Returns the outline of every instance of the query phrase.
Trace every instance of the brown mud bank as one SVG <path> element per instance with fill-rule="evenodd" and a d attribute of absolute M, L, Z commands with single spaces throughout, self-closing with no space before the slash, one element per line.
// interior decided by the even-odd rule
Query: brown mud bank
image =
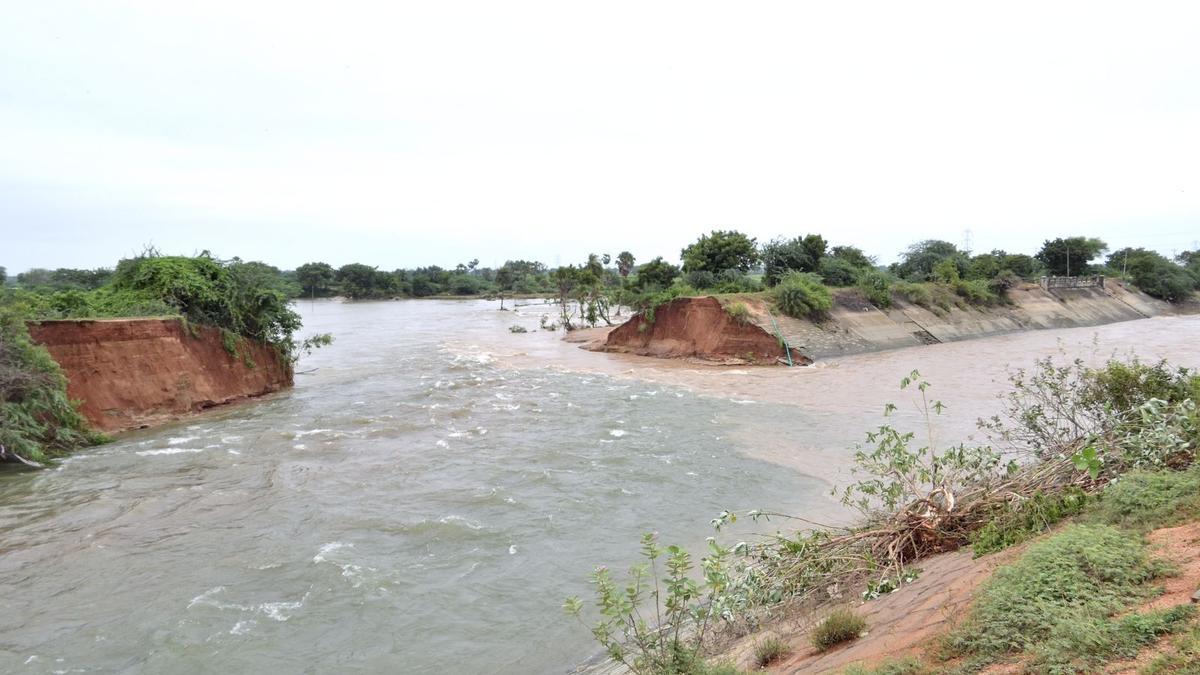
<path fill-rule="evenodd" d="M 242 339 L 237 340 L 235 354 L 226 349 L 220 329 L 198 326 L 185 326 L 178 318 L 49 321 L 28 324 L 32 339 L 46 347 L 68 378 L 68 396 L 80 402 L 80 411 L 97 431 L 115 432 L 154 425 L 218 405 L 275 392 L 293 385 L 292 368 L 269 346 Z"/>
<path fill-rule="evenodd" d="M 620 352 L 665 358 L 691 358 L 725 364 L 770 364 L 787 358 L 782 341 L 761 324 L 759 317 L 740 320 L 730 315 L 716 297 L 677 298 L 657 308 L 652 321 L 640 314 L 610 331 L 604 341 L 585 344 L 585 348 L 601 351 Z M 812 360 L 793 347 L 791 354 L 793 362 L 799 365 L 809 364 Z"/>
<path fill-rule="evenodd" d="M 951 342 L 1038 329 L 1087 327 L 1152 317 L 1197 312 L 1195 302 L 1176 307 L 1111 281 L 1103 287 L 1047 289 L 1031 284 L 1008 291 L 1009 304 L 989 307 L 953 307 L 933 310 L 897 299 L 888 309 L 874 306 L 853 288 L 834 291 L 834 307 L 820 320 L 795 319 L 771 311 L 763 295 L 679 298 L 656 308 L 652 322 L 639 315 L 608 333 L 605 340 L 594 340 L 583 347 L 597 351 L 620 352 L 665 358 L 688 358 L 726 364 L 780 363 L 787 343 L 796 364 L 808 364 L 817 359 L 946 342 Z M 741 304 L 747 309 L 740 321 L 729 314 L 724 307 L 732 302 Z"/>

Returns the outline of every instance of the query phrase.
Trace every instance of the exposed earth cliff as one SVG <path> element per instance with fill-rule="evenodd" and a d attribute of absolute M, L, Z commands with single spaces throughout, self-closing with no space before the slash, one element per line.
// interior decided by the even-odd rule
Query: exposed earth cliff
<path fill-rule="evenodd" d="M 274 392 L 292 385 L 292 371 L 274 349 L 209 327 L 187 326 L 178 319 L 134 319 L 49 321 L 29 324 L 31 338 L 46 347 L 68 377 L 68 395 L 80 403 L 80 409 L 94 429 L 111 432 L 147 426 L 224 403 Z"/>

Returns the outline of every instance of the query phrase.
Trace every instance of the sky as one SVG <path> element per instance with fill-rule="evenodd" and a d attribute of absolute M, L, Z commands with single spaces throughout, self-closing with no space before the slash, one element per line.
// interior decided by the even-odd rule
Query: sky
<path fill-rule="evenodd" d="M 1171 253 L 1198 247 L 1200 216 L 1200 3 L 1188 2 L 588 2 L 72 2 L 8 2 L 0 26 L 0 264 L 12 273 L 33 267 L 100 267 L 153 245 L 165 253 L 213 252 L 292 268 L 307 261 L 362 262 L 388 269 L 479 260 L 485 267 L 520 258 L 567 265 L 595 252 L 631 251 L 642 261 L 660 255 L 677 261 L 680 249 L 710 229 L 737 229 L 763 240 L 818 231 L 834 244 L 855 244 L 888 263 L 913 241 L 936 237 L 981 250 L 1035 251 L 1046 237 L 1081 235 Z"/>

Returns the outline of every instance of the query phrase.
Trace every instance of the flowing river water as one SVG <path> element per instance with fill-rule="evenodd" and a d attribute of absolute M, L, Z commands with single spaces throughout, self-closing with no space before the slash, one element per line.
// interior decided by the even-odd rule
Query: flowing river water
<path fill-rule="evenodd" d="M 1057 352 L 1097 362 L 1115 352 L 1200 366 L 1200 317 L 1154 319 L 1085 329 L 1046 331 L 849 357 L 802 368 L 719 368 L 583 351 L 536 327 L 545 306 L 500 312 L 488 302 L 418 301 L 353 303 L 301 302 L 306 332 L 333 332 L 337 342 L 301 362 L 293 391 L 143 432 L 76 454 L 46 472 L 0 472 L 0 671 L 23 673 L 363 672 L 428 673 L 562 673 L 595 652 L 589 634 L 558 609 L 566 595 L 588 596 L 587 572 L 599 562 L 623 568 L 633 561 L 640 532 L 698 549 L 712 532 L 707 521 L 723 509 L 771 508 L 820 520 L 845 518 L 829 490 L 846 480 L 853 444 L 877 423 L 886 401 L 902 403 L 901 424 L 918 421 L 896 383 L 918 368 L 950 408 L 937 425 L 941 443 L 967 441 L 975 434 L 975 418 L 995 412 L 1007 369 Z M 733 540 L 777 525 L 760 523 L 721 533 Z M 509 333 L 512 324 L 527 326 L 529 333 Z"/>

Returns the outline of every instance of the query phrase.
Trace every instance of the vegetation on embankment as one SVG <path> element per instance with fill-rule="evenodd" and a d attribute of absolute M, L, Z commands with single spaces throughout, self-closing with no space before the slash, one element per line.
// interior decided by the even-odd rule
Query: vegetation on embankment
<path fill-rule="evenodd" d="M 861 524 L 848 528 L 815 527 L 726 548 L 711 539 L 698 581 L 688 575 L 694 564 L 682 549 L 672 548 L 664 578 L 653 563 L 633 568 L 628 585 L 604 569 L 597 584 L 600 618 L 593 631 L 610 655 L 638 673 L 688 673 L 725 638 L 749 633 L 790 612 L 841 603 L 840 592 L 858 588 L 867 600 L 900 590 L 920 577 L 920 560 L 974 544 L 979 553 L 1001 549 L 1046 532 L 1067 517 L 1086 521 L 1036 545 L 984 588 L 962 628 L 950 635 L 929 665 L 913 662 L 894 672 L 938 672 L 954 668 L 973 673 L 998 660 L 1035 664 L 1037 672 L 1083 672 L 1103 660 L 1133 654 L 1163 634 L 1184 630 L 1194 618 L 1190 608 L 1170 607 L 1137 613 L 1136 604 L 1153 594 L 1152 581 L 1165 571 L 1146 551 L 1142 528 L 1199 517 L 1200 483 L 1194 458 L 1200 443 L 1200 374 L 1167 365 L 1114 361 L 1097 370 L 1045 360 L 1031 370 L 1014 372 L 1002 414 L 980 422 L 992 445 L 938 448 L 933 428 L 946 407 L 930 397 L 933 389 L 914 372 L 901 386 L 913 390 L 927 422 L 920 434 L 884 424 L 870 433 L 854 456 L 860 480 L 841 491 L 843 502 L 862 511 Z M 739 515 L 758 521 L 783 515 L 754 511 Z M 712 522 L 719 529 L 739 516 L 727 511 Z M 572 598 L 567 609 L 583 617 L 583 602 Z M 652 553 L 658 546 L 649 535 L 643 542 Z"/>
<path fill-rule="evenodd" d="M 144 316 L 175 316 L 184 322 L 222 330 L 224 348 L 231 354 L 242 357 L 250 351 L 241 347 L 245 339 L 271 346 L 285 364 L 293 362 L 302 352 L 328 343 L 331 338 L 322 334 L 297 343 L 294 337 L 301 319 L 291 308 L 289 299 L 261 264 L 219 260 L 206 253 L 193 257 L 163 256 L 152 250 L 141 255 L 120 261 L 112 273 L 87 277 L 104 279 L 98 287 L 87 289 L 57 289 L 39 286 L 0 289 L 0 418 L 4 421 L 0 442 L 7 452 L 36 461 L 97 441 L 68 397 L 65 378 L 45 348 L 31 342 L 26 322 L 59 319 L 81 319 Z"/>

